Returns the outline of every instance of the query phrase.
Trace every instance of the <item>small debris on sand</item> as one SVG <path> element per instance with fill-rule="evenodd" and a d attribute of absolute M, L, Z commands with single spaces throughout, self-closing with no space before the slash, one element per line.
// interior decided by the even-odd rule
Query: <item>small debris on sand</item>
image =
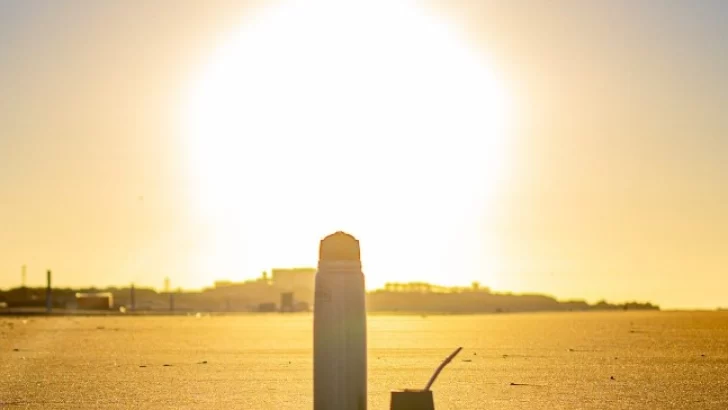
<path fill-rule="evenodd" d="M 510 357 L 506 354 L 503 354 L 502 356 L 503 358 L 507 358 Z"/>
<path fill-rule="evenodd" d="M 17 348 L 14 348 L 13 350 L 14 352 L 18 352 L 21 350 Z"/>
<path fill-rule="evenodd" d="M 615 376 L 610 376 L 610 380 L 617 380 L 613 377 Z"/>
<path fill-rule="evenodd" d="M 205 364 L 209 363 L 205 360 L 203 361 L 196 363 L 198 364 Z"/>
<path fill-rule="evenodd" d="M 706 355 L 705 354 L 701 354 L 701 357 L 706 357 Z"/>
<path fill-rule="evenodd" d="M 518 383 L 511 382 L 510 385 L 511 386 L 528 386 L 528 384 Z"/>
<path fill-rule="evenodd" d="M 464 359 L 461 361 L 465 362 L 469 362 L 468 363 L 473 361 L 470 359 Z"/>
<path fill-rule="evenodd" d="M 144 365 L 139 365 L 140 368 L 145 368 L 148 366 Z"/>
<path fill-rule="evenodd" d="M 172 365 L 170 364 L 163 364 L 163 367 L 172 367 Z"/>

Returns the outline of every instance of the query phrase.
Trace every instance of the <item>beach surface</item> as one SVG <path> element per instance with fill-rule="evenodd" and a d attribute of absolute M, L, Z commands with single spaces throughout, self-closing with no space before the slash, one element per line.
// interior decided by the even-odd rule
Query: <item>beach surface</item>
<path fill-rule="evenodd" d="M 433 387 L 436 409 L 728 409 L 728 312 L 585 312 L 481 315 L 423 316 L 371 315 L 368 320 L 369 410 L 389 409 L 389 392 L 394 389 L 423 387 L 438 364 L 459 345 L 465 348 L 443 372 Z M 312 409 L 312 315 L 304 314 L 192 315 L 184 316 L 118 316 L 0 317 L 0 408 L 57 409 Z"/>

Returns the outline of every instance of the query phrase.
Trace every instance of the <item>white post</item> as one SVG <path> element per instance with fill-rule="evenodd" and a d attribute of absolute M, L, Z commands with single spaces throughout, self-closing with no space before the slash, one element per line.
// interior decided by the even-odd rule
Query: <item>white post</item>
<path fill-rule="evenodd" d="M 366 334 L 365 282 L 360 259 L 359 243 L 353 236 L 340 232 L 328 236 L 321 241 L 318 271 L 316 276 L 314 314 L 314 410 L 367 410 L 367 357 Z"/>

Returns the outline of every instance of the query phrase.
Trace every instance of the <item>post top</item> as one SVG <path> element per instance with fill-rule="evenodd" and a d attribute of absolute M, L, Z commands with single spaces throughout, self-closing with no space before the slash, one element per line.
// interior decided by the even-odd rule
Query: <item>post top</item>
<path fill-rule="evenodd" d="M 320 243 L 319 256 L 319 261 L 360 261 L 360 250 L 359 241 L 353 236 L 342 231 L 338 231 L 323 238 Z"/>

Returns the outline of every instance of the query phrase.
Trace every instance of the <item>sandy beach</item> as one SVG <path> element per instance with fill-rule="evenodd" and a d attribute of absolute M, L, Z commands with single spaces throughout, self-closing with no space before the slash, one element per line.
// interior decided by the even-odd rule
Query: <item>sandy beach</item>
<path fill-rule="evenodd" d="M 388 409 L 390 389 L 423 387 L 435 367 L 454 347 L 463 346 L 464 350 L 442 374 L 433 388 L 437 409 L 651 409 L 664 408 L 697 409 L 723 409 L 728 407 L 728 312 L 597 312 L 443 316 L 398 316 L 374 315 L 369 317 L 369 409 Z M 78 409 L 106 408 L 135 409 L 167 408 L 307 409 L 312 407 L 312 351 L 311 314 L 261 314 L 228 316 L 122 317 L 0 317 L 0 407 Z"/>

